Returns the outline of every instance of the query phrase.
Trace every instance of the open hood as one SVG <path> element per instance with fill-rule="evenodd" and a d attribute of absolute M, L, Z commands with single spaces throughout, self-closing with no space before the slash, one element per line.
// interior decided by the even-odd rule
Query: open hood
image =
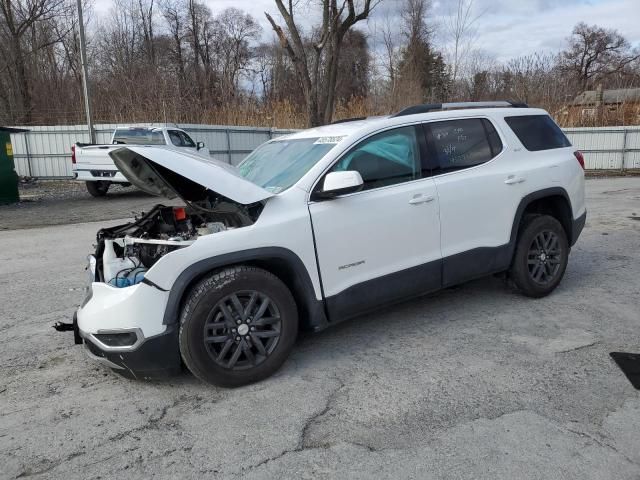
<path fill-rule="evenodd" d="M 187 201 L 197 201 L 205 199 L 210 192 L 218 194 L 240 204 L 249 205 L 272 197 L 274 194 L 243 178 L 234 167 L 212 158 L 208 159 L 198 155 L 158 146 L 129 146 L 113 150 L 109 154 L 120 171 L 133 185 L 150 194 L 172 198 L 178 196 Z"/>

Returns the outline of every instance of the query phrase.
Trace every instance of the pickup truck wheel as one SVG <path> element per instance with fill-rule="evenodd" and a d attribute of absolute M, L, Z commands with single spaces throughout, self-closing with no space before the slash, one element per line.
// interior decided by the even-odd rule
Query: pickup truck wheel
<path fill-rule="evenodd" d="M 567 266 L 569 249 L 566 233 L 557 219 L 547 215 L 528 215 L 523 221 L 510 273 L 511 278 L 519 290 L 526 296 L 537 298 L 545 296 L 552 292 L 560 282 Z"/>
<path fill-rule="evenodd" d="M 265 379 L 279 369 L 289 355 L 297 336 L 298 326 L 297 308 L 291 293 L 281 280 L 269 272 L 255 267 L 238 266 L 220 270 L 200 281 L 188 295 L 182 312 L 179 338 L 181 354 L 185 364 L 194 375 L 203 381 L 224 387 L 236 387 Z"/>
<path fill-rule="evenodd" d="M 86 183 L 86 187 L 89 193 L 94 197 L 100 197 L 105 196 L 110 186 L 111 182 L 107 181 L 88 181 L 84 183 Z"/>

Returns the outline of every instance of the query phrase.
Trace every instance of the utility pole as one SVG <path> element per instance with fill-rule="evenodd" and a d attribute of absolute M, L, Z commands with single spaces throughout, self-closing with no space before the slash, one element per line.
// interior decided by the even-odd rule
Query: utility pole
<path fill-rule="evenodd" d="M 95 132 L 93 125 L 90 95 L 90 89 L 88 75 L 86 48 L 86 41 L 84 27 L 82 8 L 82 0 L 77 0 L 77 4 L 79 27 L 79 41 L 82 72 L 82 78 L 84 99 L 87 124 L 91 143 L 96 143 Z"/>

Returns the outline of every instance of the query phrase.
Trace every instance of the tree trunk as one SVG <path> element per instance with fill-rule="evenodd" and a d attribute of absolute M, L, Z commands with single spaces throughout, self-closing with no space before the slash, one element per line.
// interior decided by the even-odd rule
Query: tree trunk
<path fill-rule="evenodd" d="M 340 38 L 333 38 L 331 45 L 330 52 L 328 55 L 328 67 L 322 94 L 322 101 L 324 106 L 323 117 L 323 123 L 326 124 L 331 123 L 335 109 L 336 95 L 335 96 L 338 75 L 339 63 L 339 54 L 342 42 Z"/>
<path fill-rule="evenodd" d="M 14 63 L 19 102 L 18 105 L 18 114 L 16 120 L 18 123 L 29 124 L 32 118 L 32 104 L 28 76 L 26 72 L 26 67 L 24 55 L 22 51 L 22 47 L 18 36 L 13 36 L 14 58 Z"/>

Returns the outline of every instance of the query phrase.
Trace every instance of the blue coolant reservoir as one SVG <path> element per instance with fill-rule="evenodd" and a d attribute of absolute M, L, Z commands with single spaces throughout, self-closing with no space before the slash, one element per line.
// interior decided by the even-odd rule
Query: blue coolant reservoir
<path fill-rule="evenodd" d="M 141 282 L 144 278 L 147 268 L 143 267 L 138 267 L 133 269 L 128 272 L 124 272 L 118 275 L 109 281 L 109 284 L 118 288 L 121 288 L 131 286 Z"/>

